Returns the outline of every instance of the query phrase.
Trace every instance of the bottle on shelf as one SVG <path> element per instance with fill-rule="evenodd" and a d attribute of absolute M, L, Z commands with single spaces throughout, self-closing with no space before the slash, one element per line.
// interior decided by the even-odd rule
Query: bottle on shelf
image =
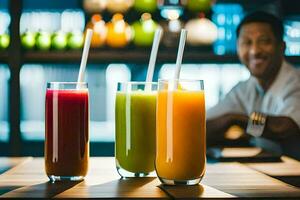
<path fill-rule="evenodd" d="M 90 29 L 89 28 L 93 30 L 93 33 L 91 41 L 91 47 L 93 48 L 97 48 L 102 46 L 105 44 L 107 32 L 107 29 L 105 25 L 105 21 L 103 20 L 101 15 L 99 14 L 95 14 L 93 15 L 92 16 L 90 22 L 87 23 L 86 28 L 86 29 Z"/>
<path fill-rule="evenodd" d="M 117 14 L 114 14 L 111 21 L 107 23 L 107 37 L 106 42 L 108 46 L 116 48 L 124 47 L 130 42 L 132 34 L 131 31 L 131 29 L 127 22 L 124 21 L 123 16 L 123 15 L 119 13 L 115 13 Z"/>
<path fill-rule="evenodd" d="M 198 18 L 189 20 L 186 24 L 184 28 L 188 31 L 187 42 L 188 44 L 193 46 L 210 45 L 214 42 L 217 38 L 218 31 L 216 26 L 212 21 L 207 18 L 205 18 L 203 13 L 200 13 L 200 15 Z"/>
<path fill-rule="evenodd" d="M 143 46 L 147 47 L 152 45 L 152 42 L 154 37 L 155 31 L 158 27 L 159 25 L 152 19 L 151 14 L 147 13 L 143 13 L 141 16 L 140 20 L 137 21 L 132 24 L 133 35 L 133 43 L 137 46 Z"/>

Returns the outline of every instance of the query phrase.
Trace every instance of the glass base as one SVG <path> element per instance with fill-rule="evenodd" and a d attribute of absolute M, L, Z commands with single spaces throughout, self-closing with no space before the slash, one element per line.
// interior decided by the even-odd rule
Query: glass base
<path fill-rule="evenodd" d="M 117 166 L 117 171 L 119 175 L 123 178 L 138 177 L 146 177 L 150 175 L 151 174 L 152 174 L 151 172 L 149 173 L 140 172 L 134 173 L 126 170 L 122 168 Z"/>
<path fill-rule="evenodd" d="M 158 176 L 159 180 L 163 183 L 161 184 L 168 185 L 195 185 L 199 184 L 202 179 L 203 175 L 202 177 L 196 179 L 186 180 L 172 180 L 159 177 Z"/>
<path fill-rule="evenodd" d="M 79 181 L 84 180 L 84 176 L 62 176 L 48 175 L 48 179 L 49 178 L 51 182 L 62 181 Z"/>

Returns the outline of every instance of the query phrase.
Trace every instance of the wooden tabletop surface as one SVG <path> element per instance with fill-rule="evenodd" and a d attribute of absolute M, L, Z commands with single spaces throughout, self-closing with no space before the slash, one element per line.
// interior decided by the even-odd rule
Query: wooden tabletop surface
<path fill-rule="evenodd" d="M 9 170 L 0 175 L 0 197 L 25 197 L 29 198 L 40 197 L 75 198 L 162 198 L 228 198 L 251 197 L 256 198 L 260 197 L 269 198 L 277 197 L 282 198 L 291 197 L 300 199 L 300 188 L 295 187 L 273 177 L 280 175 L 283 176 L 293 176 L 298 177 L 300 174 L 300 162 L 284 157 L 283 162 L 254 164 L 233 162 L 219 163 L 208 163 L 205 176 L 200 185 L 194 186 L 163 186 L 156 177 L 138 178 L 133 178 L 124 180 L 120 178 L 116 171 L 114 158 L 110 157 L 92 157 L 90 160 L 90 167 L 89 172 L 85 180 L 81 182 L 64 182 L 50 183 L 44 172 L 44 162 L 43 158 L 0 158 L 0 164 L 4 160 L 8 161 L 13 160 L 15 166 Z"/>

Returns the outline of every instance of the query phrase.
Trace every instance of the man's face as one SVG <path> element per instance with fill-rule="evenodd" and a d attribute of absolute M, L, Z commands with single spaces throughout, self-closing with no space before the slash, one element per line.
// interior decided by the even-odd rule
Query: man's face
<path fill-rule="evenodd" d="M 266 23 L 257 22 L 254 22 L 243 25 L 241 28 L 238 40 L 238 54 L 241 61 L 249 70 L 252 75 L 260 79 L 266 79 L 270 77 L 275 75 L 281 65 L 281 63 L 284 53 L 284 42 L 277 41 L 273 33 L 270 25 Z"/>

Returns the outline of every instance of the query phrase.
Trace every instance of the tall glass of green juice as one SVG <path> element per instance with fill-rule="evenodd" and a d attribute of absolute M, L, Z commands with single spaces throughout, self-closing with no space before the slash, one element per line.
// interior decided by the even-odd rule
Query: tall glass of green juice
<path fill-rule="evenodd" d="M 155 147 L 156 129 L 156 107 L 157 87 L 157 83 L 151 82 L 125 82 L 121 83 L 118 83 L 118 90 L 116 95 L 115 116 L 116 132 L 115 153 L 117 170 L 121 177 L 141 177 L 146 176 L 155 170 L 154 164 L 155 160 L 155 153 L 156 145 Z"/>

